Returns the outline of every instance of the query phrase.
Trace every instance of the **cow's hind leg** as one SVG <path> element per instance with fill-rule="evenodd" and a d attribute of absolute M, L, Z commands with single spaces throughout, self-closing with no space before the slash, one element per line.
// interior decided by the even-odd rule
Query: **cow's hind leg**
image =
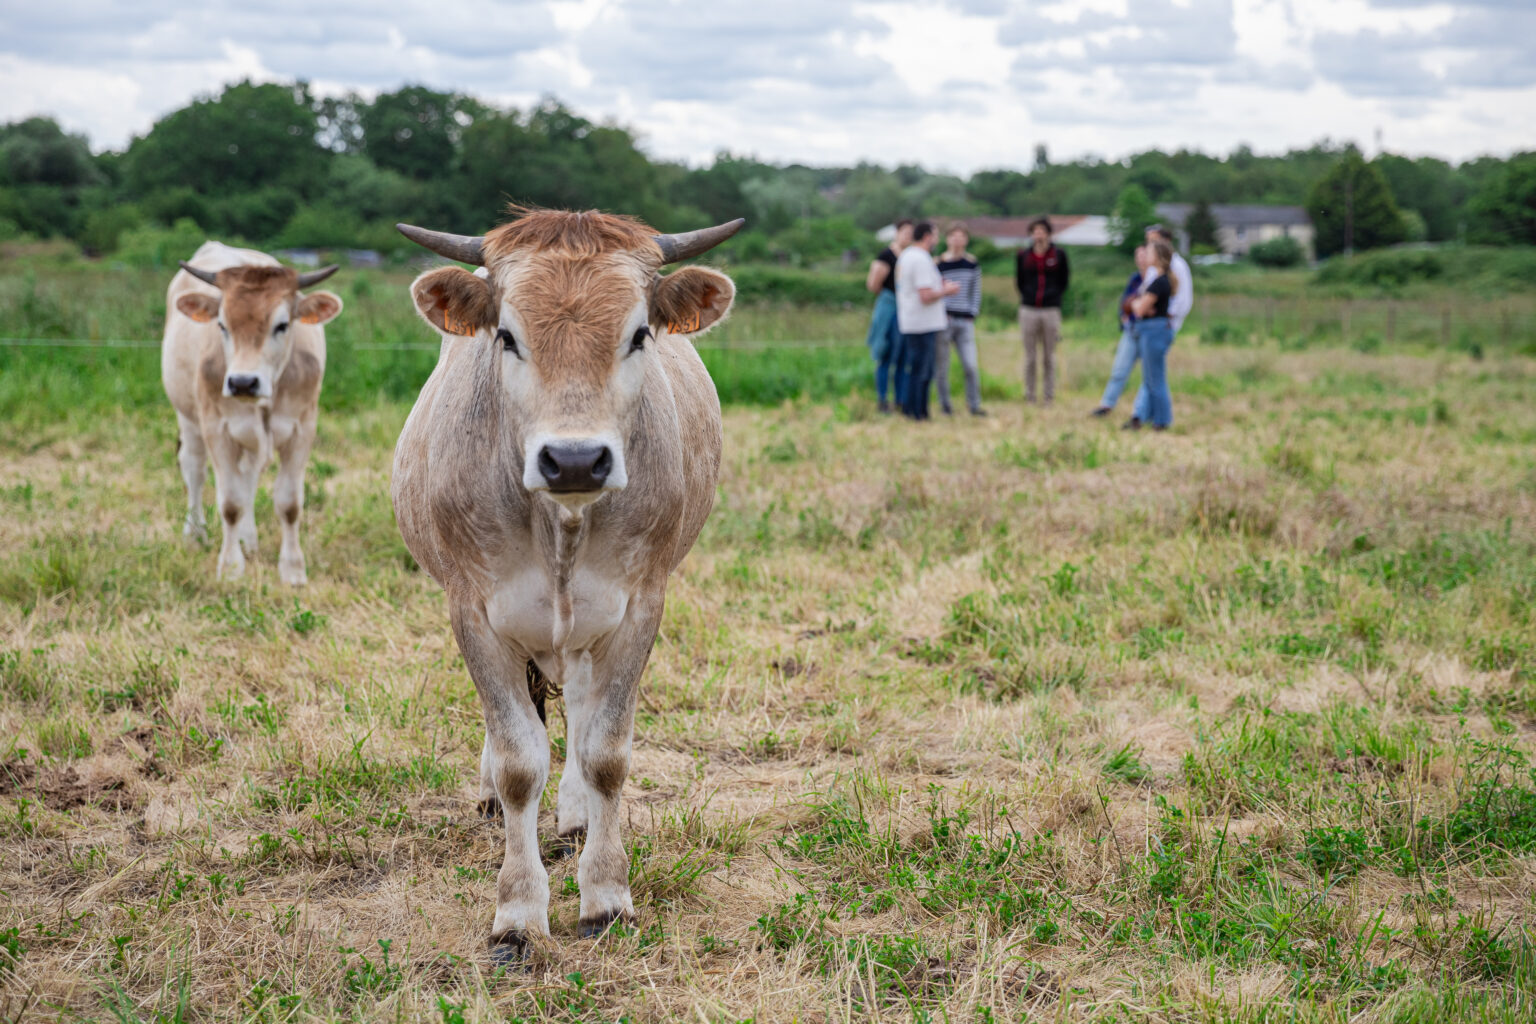
<path fill-rule="evenodd" d="M 458 644 L 480 696 L 488 734 L 482 754 L 483 778 L 489 780 L 502 809 L 505 832 L 505 856 L 498 879 L 497 905 L 489 938 L 498 962 L 519 957 L 530 934 L 548 935 L 549 879 L 540 859 L 537 830 L 539 803 L 549 772 L 548 740 L 526 687 L 526 659 L 518 656 L 491 630 L 482 605 L 452 601 L 451 618 Z"/>
<path fill-rule="evenodd" d="M 206 479 L 208 454 L 199 425 L 178 412 L 178 445 L 177 460 L 187 493 L 187 508 L 183 530 L 184 536 L 199 543 L 207 541 L 206 519 L 202 501 L 203 490 Z"/>
<path fill-rule="evenodd" d="M 304 501 L 304 473 L 315 435 L 315 421 L 311 417 L 308 421 L 299 423 L 287 441 L 278 449 L 279 465 L 273 497 L 278 516 L 281 535 L 279 574 L 285 585 L 300 586 L 307 584 L 306 561 L 299 541 L 299 527 Z"/>

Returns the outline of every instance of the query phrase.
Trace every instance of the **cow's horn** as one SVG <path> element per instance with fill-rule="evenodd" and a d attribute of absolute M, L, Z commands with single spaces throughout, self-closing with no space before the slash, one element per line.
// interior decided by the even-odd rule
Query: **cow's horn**
<path fill-rule="evenodd" d="M 430 230 L 406 224 L 400 223 L 395 226 L 401 234 L 422 247 L 453 260 L 477 266 L 484 266 L 483 236 L 466 236 Z"/>
<path fill-rule="evenodd" d="M 298 275 L 297 288 L 301 289 L 310 287 L 328 278 L 339 270 L 339 265 L 333 264 L 317 270 Z"/>
<path fill-rule="evenodd" d="M 746 222 L 743 218 L 738 219 L 716 226 L 684 233 L 655 236 L 654 241 L 662 250 L 664 264 L 669 264 L 697 256 L 711 249 L 736 234 Z"/>
<path fill-rule="evenodd" d="M 182 268 L 188 273 L 200 280 L 217 288 L 216 273 L 198 268 L 185 261 L 179 261 Z"/>

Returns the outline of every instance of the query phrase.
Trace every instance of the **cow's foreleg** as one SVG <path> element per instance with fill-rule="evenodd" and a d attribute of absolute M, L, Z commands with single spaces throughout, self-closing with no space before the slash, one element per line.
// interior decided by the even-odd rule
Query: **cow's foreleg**
<path fill-rule="evenodd" d="M 307 584 L 306 562 L 299 540 L 299 525 L 304 503 L 304 473 L 315 435 L 315 419 L 311 418 L 297 425 L 288 439 L 278 450 L 280 462 L 273 496 L 281 533 L 279 576 L 286 585 L 299 586 Z"/>
<path fill-rule="evenodd" d="M 187 493 L 187 509 L 183 532 L 186 537 L 200 543 L 206 540 L 206 521 L 202 498 L 206 477 L 208 453 L 198 424 L 178 412 L 178 445 L 177 460 Z"/>
<path fill-rule="evenodd" d="M 234 579 L 242 576 L 246 566 L 246 555 L 255 553 L 255 534 L 252 509 L 261 466 L 250 452 L 225 433 L 218 433 L 204 438 L 214 466 L 217 504 L 223 525 L 218 571 L 220 578 Z"/>
<path fill-rule="evenodd" d="M 634 911 L 629 885 L 629 861 L 620 832 L 621 793 L 629 771 L 638 684 L 654 640 L 662 609 L 661 597 L 635 596 L 624 622 L 600 657 L 567 667 L 565 697 L 571 730 L 567 749 L 575 754 L 576 767 L 586 792 L 586 837 L 578 864 L 580 895 L 580 932 L 584 937 L 598 935 L 616 919 L 633 917 Z M 573 773 L 568 762 L 565 776 Z M 565 832 L 564 819 L 557 826 Z"/>
<path fill-rule="evenodd" d="M 502 808 L 505 832 L 505 854 L 498 880 L 497 906 L 491 929 L 491 944 L 517 953 L 530 933 L 548 935 L 549 878 L 540 858 L 537 831 L 539 803 L 549 772 L 548 739 L 527 691 L 525 658 L 517 656 L 490 628 L 483 605 L 451 601 L 451 617 L 455 635 L 481 699 L 487 732 L 482 758 L 483 779 L 489 779 Z"/>

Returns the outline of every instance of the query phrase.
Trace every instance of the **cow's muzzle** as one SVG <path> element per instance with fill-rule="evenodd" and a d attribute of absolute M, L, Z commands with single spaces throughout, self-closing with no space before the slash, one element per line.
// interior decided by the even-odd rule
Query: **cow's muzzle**
<path fill-rule="evenodd" d="M 261 380 L 259 376 L 254 374 L 228 374 L 225 383 L 225 394 L 230 397 L 255 399 L 260 397 L 261 389 Z"/>
<path fill-rule="evenodd" d="M 539 451 L 537 458 L 538 471 L 551 493 L 577 493 L 601 490 L 607 485 L 614 466 L 614 456 L 608 445 L 592 441 L 547 442 Z"/>

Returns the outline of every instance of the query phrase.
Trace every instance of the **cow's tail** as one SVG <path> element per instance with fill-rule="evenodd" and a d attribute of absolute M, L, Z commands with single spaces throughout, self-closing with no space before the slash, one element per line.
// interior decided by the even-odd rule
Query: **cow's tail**
<path fill-rule="evenodd" d="M 561 697 L 561 690 L 552 683 L 540 670 L 534 661 L 530 659 L 527 663 L 526 678 L 530 697 L 535 707 L 541 722 L 547 724 L 546 709 L 546 700 L 550 697 Z"/>

